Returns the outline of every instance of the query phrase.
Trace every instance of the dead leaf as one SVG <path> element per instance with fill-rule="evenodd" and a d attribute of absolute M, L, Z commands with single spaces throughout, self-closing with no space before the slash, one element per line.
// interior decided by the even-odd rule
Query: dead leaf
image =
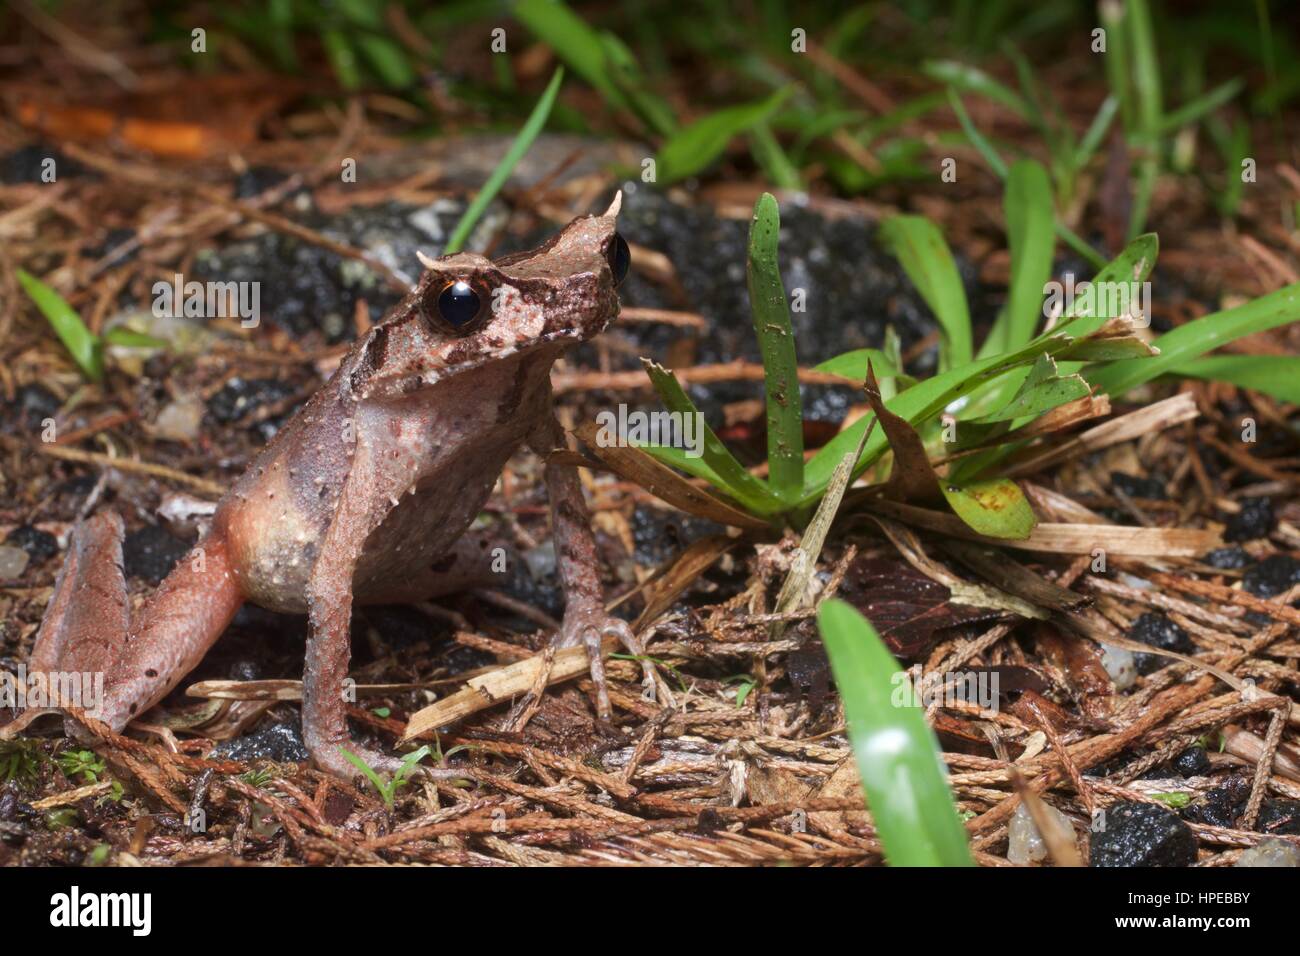
<path fill-rule="evenodd" d="M 858 608 L 871 622 L 893 653 L 905 658 L 920 656 L 938 641 L 937 632 L 969 624 L 998 619 L 1004 612 L 988 608 L 952 603 L 950 589 L 932 580 L 902 560 L 862 556 L 850 565 L 840 590 L 840 596 Z"/>

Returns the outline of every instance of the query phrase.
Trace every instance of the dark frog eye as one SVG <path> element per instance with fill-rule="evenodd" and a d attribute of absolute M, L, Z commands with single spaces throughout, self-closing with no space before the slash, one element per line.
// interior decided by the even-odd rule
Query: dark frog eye
<path fill-rule="evenodd" d="M 490 296 L 487 289 L 480 283 L 464 279 L 460 279 L 448 283 L 438 296 L 435 304 L 438 315 L 454 332 L 463 333 L 472 330 L 489 310 Z"/>
<path fill-rule="evenodd" d="M 607 260 L 616 286 L 622 283 L 626 276 L 630 266 L 631 258 L 630 250 L 628 245 L 621 235 L 615 232 L 607 251 Z"/>

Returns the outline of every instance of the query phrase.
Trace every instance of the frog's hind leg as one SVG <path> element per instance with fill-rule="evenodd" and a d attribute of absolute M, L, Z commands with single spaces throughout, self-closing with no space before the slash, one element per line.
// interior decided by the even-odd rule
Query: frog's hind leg
<path fill-rule="evenodd" d="M 196 665 L 242 604 L 242 595 L 231 570 L 223 535 L 213 532 L 184 558 L 133 617 L 122 564 L 123 522 L 111 511 L 89 518 L 73 528 L 67 560 L 58 577 L 29 662 L 29 674 L 43 673 L 48 687 L 67 686 L 67 675 L 91 675 L 92 687 L 102 686 L 102 698 L 70 701 L 118 731 L 162 698 Z"/>

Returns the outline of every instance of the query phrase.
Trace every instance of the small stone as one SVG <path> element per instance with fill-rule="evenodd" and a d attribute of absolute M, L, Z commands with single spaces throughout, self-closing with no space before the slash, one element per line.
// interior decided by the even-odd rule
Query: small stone
<path fill-rule="evenodd" d="M 0 580 L 13 580 L 19 578 L 25 571 L 29 562 L 29 554 L 21 548 L 6 544 L 0 546 Z"/>
<path fill-rule="evenodd" d="M 1235 828 L 1237 821 L 1244 809 L 1249 796 L 1250 781 L 1236 776 L 1218 787 L 1207 792 L 1201 797 L 1193 801 L 1186 809 L 1186 815 L 1193 821 L 1226 828 Z"/>
<path fill-rule="evenodd" d="M 1009 862 L 1020 865 L 1044 860 L 1048 855 L 1047 846 L 1037 828 L 1027 807 L 1022 802 L 1014 812 L 1008 827 L 1008 847 L 1007 858 Z M 1063 831 L 1072 835 L 1074 831 L 1070 819 L 1051 805 L 1044 804 L 1047 814 L 1062 826 Z"/>
<path fill-rule="evenodd" d="M 1277 524 L 1271 500 L 1265 497 L 1254 497 L 1242 500 L 1240 511 L 1228 520 L 1223 536 L 1224 540 L 1233 542 L 1254 540 L 1267 537 Z"/>
<path fill-rule="evenodd" d="M 1244 549 L 1235 546 L 1212 550 L 1201 558 L 1202 563 L 1219 570 L 1238 570 L 1244 568 L 1251 563 L 1251 557 Z"/>
<path fill-rule="evenodd" d="M 1286 591 L 1291 587 L 1300 582 L 1300 561 L 1288 555 L 1278 554 L 1270 557 L 1248 569 L 1243 576 L 1243 587 L 1248 593 L 1261 598 L 1269 598 Z"/>
<path fill-rule="evenodd" d="M 1129 639 L 1162 649 L 1186 654 L 1195 651 L 1195 646 L 1182 628 L 1162 614 L 1149 612 L 1139 616 L 1130 629 L 1128 635 Z M 1167 665 L 1171 659 L 1156 655 L 1139 653 L 1135 655 L 1135 661 L 1138 672 L 1144 675 L 1149 674 Z"/>
<path fill-rule="evenodd" d="M 257 379 L 247 380 L 237 377 L 231 379 L 208 400 L 207 409 L 218 423 L 231 424 L 266 405 L 282 402 L 294 394 L 294 387 L 289 383 L 274 379 Z"/>
<path fill-rule="evenodd" d="M 265 759 L 277 762 L 304 762 L 310 757 L 302 738 L 300 727 L 295 723 L 286 722 L 270 725 L 249 734 L 219 743 L 212 749 L 213 756 L 243 762 Z"/>
<path fill-rule="evenodd" d="M 1184 778 L 1205 775 L 1211 770 L 1211 765 L 1204 747 L 1198 746 L 1191 746 L 1179 753 L 1170 763 L 1171 767 Z"/>
<path fill-rule="evenodd" d="M 1190 828 L 1172 812 L 1158 805 L 1136 802 L 1118 802 L 1105 811 L 1101 821 L 1101 828 L 1093 830 L 1090 841 L 1089 863 L 1095 867 L 1185 867 L 1196 863 L 1198 843 Z"/>
<path fill-rule="evenodd" d="M 1245 849 L 1234 866 L 1240 867 L 1300 867 L 1300 848 L 1291 842 L 1276 838 L 1268 838 L 1260 842 L 1257 846 Z"/>
<path fill-rule="evenodd" d="M 1131 498 L 1154 500 L 1162 500 L 1167 497 L 1164 482 L 1152 477 L 1143 478 L 1117 471 L 1111 473 L 1112 487 Z"/>
<path fill-rule="evenodd" d="M 1281 835 L 1300 835 L 1300 801 L 1280 799 L 1263 801 L 1256 827 L 1257 831 Z"/>
<path fill-rule="evenodd" d="M 127 534 L 123 542 L 123 557 L 124 567 L 127 575 L 141 578 L 154 585 L 159 584 L 171 571 L 174 566 L 189 550 L 188 546 L 157 526 L 147 525 L 140 529 Z"/>
<path fill-rule="evenodd" d="M 20 525 L 12 530 L 5 539 L 5 543 L 23 549 L 33 561 L 41 562 L 48 559 L 58 553 L 59 549 L 58 540 L 54 535 L 30 525 Z"/>
<path fill-rule="evenodd" d="M 1117 691 L 1124 691 L 1132 687 L 1136 681 L 1138 672 L 1134 654 L 1126 649 L 1102 643 L 1102 664 L 1113 681 Z"/>
<path fill-rule="evenodd" d="M 154 423 L 155 432 L 159 438 L 188 444 L 197 438 L 204 411 L 203 405 L 195 398 L 185 397 L 170 403 L 162 409 Z"/>

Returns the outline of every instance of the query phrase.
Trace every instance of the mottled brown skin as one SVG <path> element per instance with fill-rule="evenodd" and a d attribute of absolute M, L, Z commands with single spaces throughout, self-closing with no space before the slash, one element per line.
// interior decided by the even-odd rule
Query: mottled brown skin
<path fill-rule="evenodd" d="M 554 418 L 549 380 L 551 365 L 567 347 L 599 334 L 619 312 L 607 252 L 615 234 L 618 199 L 605 215 L 577 219 L 540 249 L 494 261 L 466 253 L 430 261 L 418 284 L 394 312 L 356 343 L 335 373 L 263 451 L 218 505 L 210 531 L 133 616 L 121 568 L 122 521 L 110 512 L 78 525 L 33 651 L 31 670 L 105 672 L 106 698 L 102 719 L 117 731 L 164 697 L 201 659 L 244 601 L 309 617 L 303 695 L 303 736 L 316 764 L 345 777 L 356 770 L 340 753 L 345 746 L 374 767 L 393 769 L 395 759 L 359 748 L 348 737 L 343 690 L 349 662 L 349 623 L 353 604 L 422 600 L 484 581 L 485 557 L 477 542 L 462 538 L 513 452 L 524 443 L 543 455 L 562 444 L 562 432 Z M 602 634 L 614 634 L 637 653 L 628 625 L 604 612 L 595 543 L 575 470 L 548 464 L 546 478 L 566 608 L 559 644 L 587 644 L 602 717 L 610 712 L 599 649 Z M 477 329 L 460 335 L 442 320 L 435 304 L 446 285 L 461 278 L 493 291 L 495 305 Z"/>

